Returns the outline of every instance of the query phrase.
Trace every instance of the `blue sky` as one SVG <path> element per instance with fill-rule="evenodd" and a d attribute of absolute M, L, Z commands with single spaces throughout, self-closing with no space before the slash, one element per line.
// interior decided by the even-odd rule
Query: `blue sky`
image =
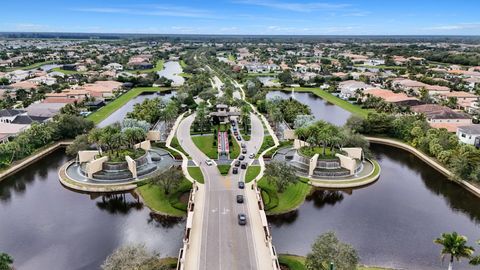
<path fill-rule="evenodd" d="M 2 2 L 2 10 L 0 18 L 0 31 L 72 32 L 127 33 L 192 34 L 287 34 L 350 35 L 354 34 L 367 35 L 422 35 L 426 34 L 471 35 L 480 35 L 480 0 L 451 1 L 443 0 L 405 0 L 401 1 L 391 0 L 364 0 L 360 1 L 344 0 L 317 1 L 299 0 L 230 0 L 222 1 L 196 0 L 192 1 L 114 0 L 80 0 L 76 1 L 66 0 L 11 0 Z"/>

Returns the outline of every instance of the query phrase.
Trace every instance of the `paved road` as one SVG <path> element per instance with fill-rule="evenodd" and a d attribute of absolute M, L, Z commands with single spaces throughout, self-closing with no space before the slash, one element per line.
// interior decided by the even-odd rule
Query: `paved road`
<path fill-rule="evenodd" d="M 240 173 L 236 175 L 230 174 L 227 176 L 221 176 L 215 165 L 209 166 L 205 165 L 206 156 L 194 145 L 189 133 L 190 127 L 194 119 L 195 115 L 191 115 L 184 120 L 180 125 L 177 132 L 177 136 L 181 145 L 189 154 L 192 158 L 200 167 L 204 174 L 206 192 L 203 216 L 201 248 L 198 269 L 206 269 L 210 270 L 219 269 L 259 269 L 258 264 L 258 260 L 251 225 L 249 221 L 250 214 L 246 206 L 246 202 L 243 204 L 236 204 L 236 195 L 240 194 L 245 195 L 244 190 L 238 188 L 237 182 L 244 179 L 246 170 L 240 170 Z M 252 132 L 251 141 L 247 142 L 247 149 L 249 154 L 259 149 L 263 140 L 263 127 L 261 121 L 256 115 L 252 114 Z M 247 226 L 238 226 L 237 215 L 244 212 L 247 216 Z M 247 158 L 250 163 L 254 161 Z"/>

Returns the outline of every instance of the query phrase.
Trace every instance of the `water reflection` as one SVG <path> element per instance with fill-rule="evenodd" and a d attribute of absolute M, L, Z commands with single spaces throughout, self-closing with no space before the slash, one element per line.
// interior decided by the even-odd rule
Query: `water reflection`
<path fill-rule="evenodd" d="M 89 269 L 96 269 L 111 252 L 122 245 L 133 243 L 144 243 L 147 248 L 164 256 L 176 256 L 181 246 L 185 223 L 184 219 L 171 219 L 152 215 L 149 209 L 141 204 L 137 196 L 130 193 L 108 194 L 93 194 L 74 192 L 65 188 L 59 183 L 57 170 L 67 159 L 63 150 L 59 150 L 0 183 L 0 250 L 11 254 L 15 259 L 15 269 Z"/>
<path fill-rule="evenodd" d="M 334 190 L 330 190 L 316 189 L 311 195 L 307 196 L 306 200 L 308 201 L 312 201 L 315 207 L 316 207 L 320 209 L 327 205 L 332 206 L 336 204 L 336 203 L 340 203 L 344 198 L 344 196 L 342 191 Z M 351 194 L 351 190 L 347 191 L 343 191 L 350 194 Z"/>

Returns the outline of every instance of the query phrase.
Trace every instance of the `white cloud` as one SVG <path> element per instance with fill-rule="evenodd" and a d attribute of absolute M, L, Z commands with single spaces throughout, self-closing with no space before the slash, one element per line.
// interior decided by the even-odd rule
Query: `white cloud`
<path fill-rule="evenodd" d="M 178 17 L 201 18 L 217 18 L 219 17 L 210 12 L 206 10 L 198 9 L 193 9 L 188 7 L 167 5 L 149 5 L 147 6 L 133 6 L 129 8 L 113 8 L 109 7 L 95 8 L 76 8 L 72 9 L 73 11 L 84 12 L 98 13 L 121 14 L 137 15 L 148 16 L 161 16 Z"/>
<path fill-rule="evenodd" d="M 423 30 L 443 31 L 462 30 L 480 30 L 480 23 L 457 23 L 459 24 L 443 25 L 427 27 L 423 28 Z"/>
<path fill-rule="evenodd" d="M 324 10 L 341 9 L 346 8 L 350 6 L 349 4 L 336 4 L 320 2 L 305 3 L 289 2 L 284 2 L 265 0 L 259 0 L 261 1 L 253 0 L 237 0 L 239 1 L 234 1 L 235 3 L 253 5 L 285 10 L 299 12 L 308 12 Z"/>

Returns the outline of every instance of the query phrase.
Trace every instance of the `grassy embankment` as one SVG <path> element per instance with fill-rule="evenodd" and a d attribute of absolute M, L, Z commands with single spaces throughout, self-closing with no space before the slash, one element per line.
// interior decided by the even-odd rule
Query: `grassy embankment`
<path fill-rule="evenodd" d="M 163 214 L 171 216 L 180 217 L 185 215 L 187 207 L 187 202 L 181 200 L 181 196 L 191 191 L 192 184 L 189 180 L 183 179 L 179 186 L 168 194 L 166 194 L 164 189 L 157 185 L 147 183 L 137 188 L 137 190 L 142 197 L 146 205 L 154 211 Z"/>
<path fill-rule="evenodd" d="M 217 167 L 219 171 L 222 174 L 220 175 L 224 175 L 224 176 L 228 174 L 229 171 L 231 166 L 229 165 L 217 165 Z"/>
<path fill-rule="evenodd" d="M 252 166 L 249 166 L 247 169 L 245 178 L 245 182 L 251 182 L 260 172 L 261 167 L 256 165 Z"/>
<path fill-rule="evenodd" d="M 85 72 L 83 72 L 72 70 L 65 70 L 60 67 L 56 67 L 58 68 L 53 68 L 52 71 L 58 72 L 62 73 L 66 75 L 81 74 Z"/>
<path fill-rule="evenodd" d="M 87 119 L 92 120 L 96 125 L 105 119 L 110 115 L 123 106 L 132 99 L 145 92 L 155 92 L 166 91 L 171 90 L 171 88 L 149 87 L 142 87 L 138 88 L 134 88 L 123 94 L 111 102 L 110 102 L 105 106 L 101 108 L 87 117 Z"/>
<path fill-rule="evenodd" d="M 56 61 L 52 60 L 48 60 L 50 61 L 45 61 L 31 64 L 31 65 L 20 67 L 12 67 L 5 70 L 8 72 L 19 69 L 21 70 L 25 70 L 36 69 L 44 65 L 52 64 Z"/>
<path fill-rule="evenodd" d="M 278 192 L 276 187 L 274 184 L 270 183 L 264 178 L 263 178 L 258 181 L 258 186 L 261 188 L 262 192 L 261 192 L 267 214 L 273 215 L 287 213 L 296 209 L 301 205 L 302 205 L 306 197 L 311 191 L 312 187 L 307 183 L 309 179 L 301 178 L 297 183 L 289 185 L 284 192 L 280 193 Z"/>
<path fill-rule="evenodd" d="M 190 175 L 193 178 L 198 182 L 203 184 L 204 182 L 204 176 L 200 168 L 195 166 L 196 167 L 189 167 L 187 168 Z"/>
<path fill-rule="evenodd" d="M 154 68 L 141 70 L 134 70 L 128 71 L 127 69 L 127 72 L 134 73 L 141 73 L 143 74 L 153 72 L 157 72 L 163 70 L 164 66 L 164 61 L 162 58 L 161 60 L 157 60 L 157 61 Z"/>
<path fill-rule="evenodd" d="M 280 254 L 279 257 L 279 262 L 281 265 L 286 267 L 286 269 L 291 270 L 306 270 L 305 264 L 305 260 L 306 258 L 302 256 L 293 255 L 289 254 Z M 376 267 L 364 266 L 360 266 L 359 265 L 358 270 L 391 270 L 393 269 Z"/>
<path fill-rule="evenodd" d="M 300 92 L 310 92 L 329 102 L 334 104 L 356 115 L 361 117 L 366 118 L 369 112 L 372 112 L 369 110 L 364 109 L 357 105 L 349 103 L 349 102 L 335 96 L 330 93 L 325 91 L 318 88 L 309 88 L 301 87 L 299 88 L 294 88 L 295 91 Z"/>

